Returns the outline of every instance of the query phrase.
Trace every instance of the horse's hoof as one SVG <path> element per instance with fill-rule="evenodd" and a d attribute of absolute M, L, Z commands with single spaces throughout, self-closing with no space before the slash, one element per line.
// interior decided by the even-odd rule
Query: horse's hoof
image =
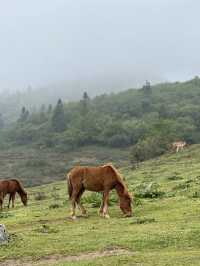
<path fill-rule="evenodd" d="M 105 213 L 104 218 L 109 219 L 110 217 L 107 213 L 106 215 Z"/>
<path fill-rule="evenodd" d="M 70 217 L 72 220 L 76 220 L 78 218 L 76 216 L 72 216 Z"/>

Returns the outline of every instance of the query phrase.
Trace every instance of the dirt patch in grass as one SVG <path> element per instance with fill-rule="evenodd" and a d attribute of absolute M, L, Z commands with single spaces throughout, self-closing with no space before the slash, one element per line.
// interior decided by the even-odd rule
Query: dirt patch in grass
<path fill-rule="evenodd" d="M 133 252 L 129 250 L 121 248 L 116 248 L 114 249 L 110 249 L 102 251 L 93 252 L 89 253 L 83 253 L 76 255 L 52 255 L 39 259 L 41 260 L 33 261 L 29 260 L 31 259 L 23 260 L 7 260 L 3 262 L 0 262 L 0 266 L 14 266 L 12 265 L 19 266 L 35 266 L 54 265 L 58 263 L 62 263 L 69 262 L 85 260 L 89 260 L 102 257 L 114 256 L 127 255 L 133 255 Z"/>

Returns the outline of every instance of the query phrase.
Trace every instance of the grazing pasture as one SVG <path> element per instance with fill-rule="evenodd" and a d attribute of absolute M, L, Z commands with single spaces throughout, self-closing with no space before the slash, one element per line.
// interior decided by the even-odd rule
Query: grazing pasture
<path fill-rule="evenodd" d="M 29 203 L 26 208 L 22 207 L 20 200 L 17 197 L 15 209 L 5 210 L 0 214 L 1 223 L 5 224 L 10 234 L 10 243 L 6 246 L 0 246 L 0 261 L 2 266 L 19 265 L 54 265 L 59 266 L 76 265 L 149 265 L 200 265 L 200 145 L 193 145 L 180 153 L 171 153 L 154 160 L 151 160 L 141 164 L 138 169 L 132 170 L 128 167 L 123 167 L 121 171 L 131 192 L 135 194 L 133 211 L 134 217 L 124 219 L 117 205 L 117 196 L 112 192 L 109 210 L 111 219 L 103 219 L 97 215 L 100 198 L 98 194 L 87 192 L 82 199 L 88 210 L 89 218 L 79 217 L 74 221 L 69 219 L 70 209 L 67 193 L 67 185 L 65 181 L 60 181 L 28 189 L 29 195 Z"/>

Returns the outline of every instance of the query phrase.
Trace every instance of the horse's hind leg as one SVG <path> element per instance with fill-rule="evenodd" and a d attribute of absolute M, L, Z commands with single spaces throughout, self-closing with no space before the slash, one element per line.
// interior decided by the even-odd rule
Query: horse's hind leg
<path fill-rule="evenodd" d="M 73 188 L 73 190 L 71 198 L 71 215 L 72 219 L 76 219 L 76 215 L 75 212 L 77 199 L 80 189 L 78 188 Z"/>
<path fill-rule="evenodd" d="M 76 199 L 76 202 L 81 211 L 82 215 L 86 216 L 87 214 L 87 212 L 83 205 L 81 203 L 81 197 L 85 190 L 83 187 L 79 192 L 79 193 Z"/>

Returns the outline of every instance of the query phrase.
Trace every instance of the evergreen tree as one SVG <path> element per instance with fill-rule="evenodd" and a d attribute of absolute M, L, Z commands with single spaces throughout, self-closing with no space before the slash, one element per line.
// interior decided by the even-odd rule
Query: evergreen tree
<path fill-rule="evenodd" d="M 89 110 L 89 103 L 90 99 L 86 91 L 83 93 L 83 96 L 81 102 L 81 113 L 83 116 L 87 114 Z"/>
<path fill-rule="evenodd" d="M 20 115 L 20 119 L 19 117 L 18 122 L 21 122 L 22 123 L 27 121 L 29 116 L 29 111 L 25 109 L 27 108 L 23 107 L 22 106 L 21 114 Z"/>
<path fill-rule="evenodd" d="M 61 132 L 65 130 L 66 128 L 66 124 L 64 110 L 63 104 L 61 100 L 62 99 L 59 99 L 56 106 L 53 111 L 52 119 L 51 120 L 52 129 L 56 132 Z"/>
<path fill-rule="evenodd" d="M 143 91 L 147 94 L 151 94 L 152 90 L 150 82 L 147 80 L 146 81 L 146 82 L 144 86 L 143 87 Z"/>

